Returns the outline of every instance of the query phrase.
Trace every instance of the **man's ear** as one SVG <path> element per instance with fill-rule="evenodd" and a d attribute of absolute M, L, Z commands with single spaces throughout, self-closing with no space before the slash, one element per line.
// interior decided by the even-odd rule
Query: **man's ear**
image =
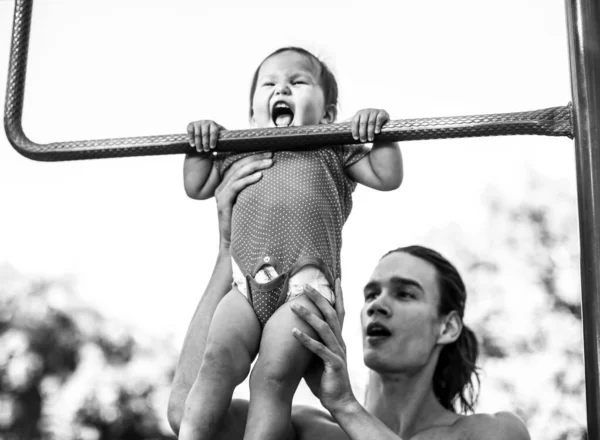
<path fill-rule="evenodd" d="M 440 331 L 438 337 L 438 343 L 444 345 L 449 344 L 457 340 L 462 330 L 463 325 L 462 320 L 459 315 L 457 311 L 451 311 L 443 320 L 440 327 Z"/>
<path fill-rule="evenodd" d="M 329 104 L 326 109 L 323 116 L 320 121 L 321 124 L 330 124 L 334 122 L 336 120 L 337 116 L 337 107 L 333 104 Z"/>

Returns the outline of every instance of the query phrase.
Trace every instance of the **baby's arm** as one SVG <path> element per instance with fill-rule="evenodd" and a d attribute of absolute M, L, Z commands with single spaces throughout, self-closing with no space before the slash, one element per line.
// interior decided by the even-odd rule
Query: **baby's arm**
<path fill-rule="evenodd" d="M 192 198 L 202 200 L 212 197 L 216 188 L 220 182 L 220 177 L 217 169 L 213 164 L 213 156 L 210 152 L 216 147 L 219 131 L 225 128 L 211 120 L 201 120 L 189 123 L 187 129 L 190 145 L 196 148 L 197 152 L 186 154 L 184 165 L 184 187 L 187 195 Z"/>
<path fill-rule="evenodd" d="M 374 142 L 375 135 L 381 133 L 381 128 L 389 119 L 389 115 L 385 110 L 371 109 L 358 111 L 352 120 L 352 134 L 355 139 L 364 142 L 373 142 L 372 148 L 369 154 L 347 168 L 348 175 L 354 180 L 369 187 L 383 191 L 390 191 L 398 188 L 403 180 L 403 167 L 401 151 L 397 142 Z"/>

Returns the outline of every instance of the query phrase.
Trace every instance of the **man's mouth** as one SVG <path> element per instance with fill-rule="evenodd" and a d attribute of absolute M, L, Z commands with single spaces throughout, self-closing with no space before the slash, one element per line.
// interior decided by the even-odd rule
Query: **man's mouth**
<path fill-rule="evenodd" d="M 391 332 L 388 328 L 383 325 L 379 323 L 370 323 L 366 329 L 366 336 L 371 340 L 381 340 L 391 336 Z"/>
<path fill-rule="evenodd" d="M 279 127 L 285 127 L 290 126 L 292 122 L 294 117 L 294 113 L 290 106 L 286 103 L 282 101 L 277 101 L 273 106 L 271 114 L 274 124 Z"/>

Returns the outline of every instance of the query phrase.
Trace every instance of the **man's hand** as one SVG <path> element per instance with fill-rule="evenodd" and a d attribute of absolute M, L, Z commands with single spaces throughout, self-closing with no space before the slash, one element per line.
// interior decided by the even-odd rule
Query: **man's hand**
<path fill-rule="evenodd" d="M 324 319 L 323 320 L 300 305 L 292 304 L 291 308 L 297 315 L 316 330 L 323 342 L 322 343 L 301 332 L 294 329 L 293 333 L 297 340 L 321 359 L 315 361 L 305 375 L 306 383 L 314 394 L 318 397 L 325 408 L 329 410 L 333 409 L 336 405 L 340 405 L 354 399 L 348 373 L 346 357 L 346 347 L 341 334 L 345 313 L 340 282 L 338 278 L 335 284 L 335 310 L 323 296 L 309 286 L 305 287 L 306 296 L 312 300 L 319 309 Z"/>
<path fill-rule="evenodd" d="M 215 197 L 217 204 L 218 217 L 220 233 L 220 241 L 222 246 L 230 247 L 231 238 L 231 223 L 232 209 L 239 193 L 249 185 L 255 183 L 262 178 L 262 170 L 263 170 L 273 165 L 272 152 L 265 152 L 247 156 L 235 162 L 227 171 L 220 184 L 215 190 Z"/>

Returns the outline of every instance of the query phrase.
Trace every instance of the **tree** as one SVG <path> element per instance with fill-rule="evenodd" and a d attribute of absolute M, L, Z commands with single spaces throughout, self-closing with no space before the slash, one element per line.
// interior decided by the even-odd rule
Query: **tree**
<path fill-rule="evenodd" d="M 467 321 L 481 341 L 483 379 L 479 410 L 497 411 L 499 407 L 512 409 L 525 420 L 534 438 L 562 440 L 581 440 L 586 438 L 586 419 L 579 269 L 579 241 L 575 189 L 569 182 L 555 182 L 541 176 L 533 175 L 524 193 L 513 199 L 490 187 L 484 194 L 484 205 L 487 212 L 480 231 L 444 230 L 437 240 L 446 242 L 459 255 L 469 290 Z"/>
<path fill-rule="evenodd" d="M 176 350 L 165 341 L 157 341 L 133 332 L 125 326 L 107 319 L 80 300 L 70 287 L 69 280 L 28 280 L 9 267 L 0 267 L 0 275 L 5 281 L 0 288 L 0 432 L 5 440 L 23 440 L 43 438 L 132 440 L 139 439 L 172 439 L 166 419 L 166 401 L 176 358 Z"/>

